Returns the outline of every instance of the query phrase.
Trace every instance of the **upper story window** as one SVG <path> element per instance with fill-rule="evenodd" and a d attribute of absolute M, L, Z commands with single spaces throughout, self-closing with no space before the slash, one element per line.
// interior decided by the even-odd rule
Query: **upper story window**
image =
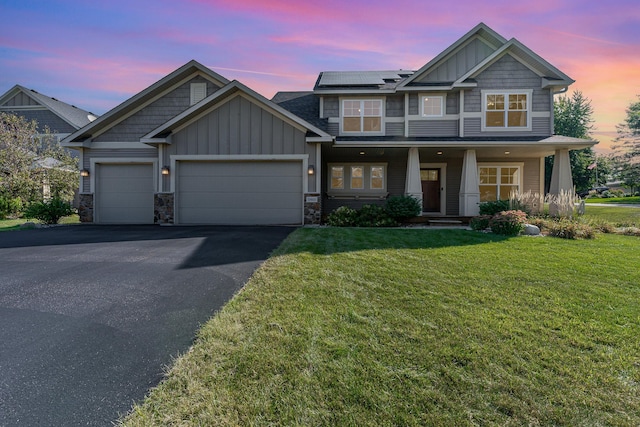
<path fill-rule="evenodd" d="M 382 133 L 382 115 L 383 105 L 381 99 L 370 99 L 366 100 L 342 100 L 342 132 L 347 133 Z"/>
<path fill-rule="evenodd" d="M 532 91 L 497 92 L 495 91 L 483 91 L 484 121 L 484 130 L 530 130 L 530 116 Z"/>
<path fill-rule="evenodd" d="M 444 115 L 444 98 L 441 96 L 422 96 L 422 117 L 440 117 Z"/>

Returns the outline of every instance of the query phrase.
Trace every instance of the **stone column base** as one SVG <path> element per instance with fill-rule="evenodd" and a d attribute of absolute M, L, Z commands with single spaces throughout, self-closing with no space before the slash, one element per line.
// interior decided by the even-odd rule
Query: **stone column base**
<path fill-rule="evenodd" d="M 154 223 L 159 224 L 174 224 L 174 193 L 155 193 L 154 196 Z"/>
<path fill-rule="evenodd" d="M 321 222 L 321 197 L 320 193 L 304 193 L 304 225 L 319 225 Z"/>
<path fill-rule="evenodd" d="M 78 196 L 78 211 L 80 222 L 85 223 L 94 223 L 94 199 L 93 194 L 89 193 L 80 193 Z"/>

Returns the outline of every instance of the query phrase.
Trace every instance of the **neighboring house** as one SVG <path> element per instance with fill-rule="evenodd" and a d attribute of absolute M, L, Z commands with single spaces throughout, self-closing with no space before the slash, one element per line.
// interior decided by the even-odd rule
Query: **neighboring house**
<path fill-rule="evenodd" d="M 556 154 L 550 192 L 573 191 L 568 150 L 592 147 L 596 142 L 553 135 L 553 95 L 564 92 L 573 80 L 515 39 L 507 40 L 482 22 L 421 68 L 417 70 L 321 72 L 312 92 L 282 92 L 275 95 L 273 101 L 333 136 L 333 143 L 322 145 L 320 171 L 323 215 L 343 205 L 359 208 L 362 204 L 381 203 L 391 195 L 409 194 L 421 200 L 426 215 L 477 216 L 479 202 L 507 198 L 514 191 L 544 194 L 544 157 Z"/>
<path fill-rule="evenodd" d="M 36 120 L 38 124 L 38 128 L 42 133 L 46 126 L 56 138 L 60 140 L 95 120 L 96 116 L 85 110 L 39 93 L 34 90 L 19 85 L 15 86 L 0 96 L 0 112 L 24 117 L 27 121 Z"/>
<path fill-rule="evenodd" d="M 230 81 L 195 61 L 191 61 L 66 138 L 61 144 L 80 151 L 81 179 L 79 214 L 82 222 L 113 223 L 237 224 L 300 224 L 319 221 L 319 177 L 315 172 L 319 169 L 320 143 L 333 141 L 330 135 L 265 98 L 237 81 Z"/>

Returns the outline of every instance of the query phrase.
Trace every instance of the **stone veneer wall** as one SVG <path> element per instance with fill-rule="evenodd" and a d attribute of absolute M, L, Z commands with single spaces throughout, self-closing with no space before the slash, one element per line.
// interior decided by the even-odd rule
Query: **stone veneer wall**
<path fill-rule="evenodd" d="M 320 193 L 305 193 L 304 198 L 304 225 L 319 225 L 321 222 L 321 197 Z"/>
<path fill-rule="evenodd" d="M 154 223 L 161 224 L 174 224 L 174 193 L 155 193 L 154 196 Z"/>
<path fill-rule="evenodd" d="M 94 203 L 93 194 L 87 193 L 80 193 L 78 200 L 78 211 L 80 222 L 87 223 L 92 223 L 94 220 Z"/>

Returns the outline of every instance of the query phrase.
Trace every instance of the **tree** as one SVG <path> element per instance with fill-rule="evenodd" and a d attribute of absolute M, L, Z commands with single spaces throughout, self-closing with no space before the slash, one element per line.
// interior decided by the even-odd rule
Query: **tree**
<path fill-rule="evenodd" d="M 7 199 L 19 199 L 25 204 L 36 201 L 41 201 L 47 197 L 58 197 L 64 200 L 71 200 L 78 182 L 77 159 L 73 158 L 70 153 L 59 145 L 57 140 L 48 129 L 38 130 L 38 125 L 36 121 L 28 121 L 23 117 L 10 114 L 0 113 L 0 197 Z"/>
<path fill-rule="evenodd" d="M 626 186 L 630 187 L 633 192 L 635 188 L 640 187 L 640 95 L 638 95 L 639 101 L 632 102 L 626 110 L 626 117 L 623 123 L 617 126 L 618 137 L 614 140 L 617 144 L 613 146 L 614 152 L 613 158 L 616 165 L 616 172 L 617 178 L 621 179 Z"/>
<path fill-rule="evenodd" d="M 591 132 L 594 128 L 592 115 L 593 111 L 590 100 L 579 91 L 574 91 L 571 96 L 560 96 L 554 102 L 554 134 L 585 139 L 591 139 Z M 586 148 L 581 150 L 574 150 L 570 152 L 570 160 L 574 184 L 577 191 L 587 190 L 597 184 L 596 179 L 596 173 L 603 175 L 608 172 L 607 163 L 598 161 L 598 170 L 588 167 L 596 162 L 596 156 L 592 148 Z M 545 186 L 548 191 L 553 166 L 554 156 L 548 156 L 545 160 Z"/>

